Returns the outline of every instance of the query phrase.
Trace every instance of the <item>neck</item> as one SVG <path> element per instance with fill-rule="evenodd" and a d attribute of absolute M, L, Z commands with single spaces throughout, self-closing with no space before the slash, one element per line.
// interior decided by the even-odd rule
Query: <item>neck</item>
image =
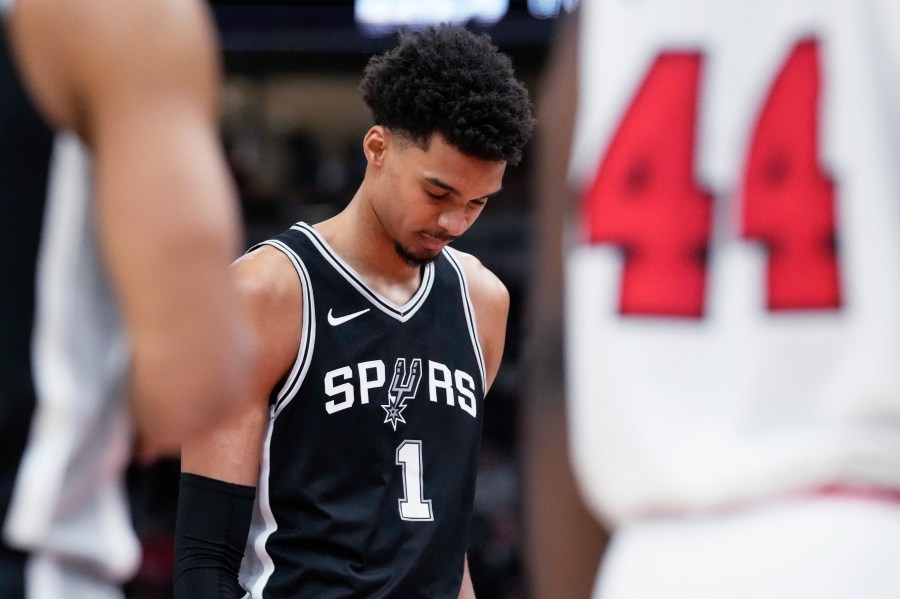
<path fill-rule="evenodd" d="M 393 241 L 385 232 L 374 214 L 367 213 L 363 202 L 359 201 L 359 192 L 346 208 L 336 216 L 314 226 L 334 251 L 364 279 L 369 286 L 390 301 L 398 305 L 403 305 L 416 293 L 421 282 L 423 268 L 408 263 L 397 254 Z"/>

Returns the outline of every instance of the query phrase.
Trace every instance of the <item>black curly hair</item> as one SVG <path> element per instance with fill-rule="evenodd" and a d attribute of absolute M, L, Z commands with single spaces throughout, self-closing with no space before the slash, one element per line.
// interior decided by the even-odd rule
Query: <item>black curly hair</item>
<path fill-rule="evenodd" d="M 441 25 L 414 32 L 400 32 L 397 47 L 370 59 L 359 88 L 363 98 L 372 111 L 375 124 L 400 132 L 423 148 L 433 132 L 437 132 L 451 145 L 466 154 L 486 160 L 504 160 L 513 165 L 520 161 L 523 147 L 532 134 L 534 122 L 527 90 L 515 77 L 511 60 L 497 49 L 486 34 L 477 35 L 458 25 Z"/>

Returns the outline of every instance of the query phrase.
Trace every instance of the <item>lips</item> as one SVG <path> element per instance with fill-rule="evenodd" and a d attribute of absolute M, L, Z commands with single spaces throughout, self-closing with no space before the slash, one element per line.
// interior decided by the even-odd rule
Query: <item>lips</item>
<path fill-rule="evenodd" d="M 435 235 L 427 233 L 420 233 L 420 238 L 421 236 L 423 246 L 430 251 L 438 252 L 444 248 L 449 243 L 453 241 L 454 237 L 442 235 Z"/>

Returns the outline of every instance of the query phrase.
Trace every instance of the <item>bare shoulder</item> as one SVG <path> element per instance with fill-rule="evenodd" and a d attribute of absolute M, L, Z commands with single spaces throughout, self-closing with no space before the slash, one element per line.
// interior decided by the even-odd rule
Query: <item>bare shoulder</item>
<path fill-rule="evenodd" d="M 200 100 L 214 111 L 218 81 L 218 58 L 214 27 L 207 8 L 198 0 L 80 0 L 76 2 L 59 2 L 55 0 L 18 0 L 10 18 L 11 37 L 29 87 L 46 114 L 57 126 L 75 129 L 88 135 L 96 119 L 102 117 L 109 106 L 143 97 L 149 103 L 157 92 L 168 91 L 193 96 L 190 101 Z"/>
<path fill-rule="evenodd" d="M 244 312 L 248 316 L 259 343 L 259 350 L 250 387 L 250 401 L 245 409 L 238 417 L 210 430 L 204 435 L 198 435 L 186 440 L 182 447 L 181 460 L 182 471 L 245 485 L 256 485 L 259 473 L 260 448 L 267 421 L 270 397 L 275 387 L 292 365 L 296 357 L 300 336 L 302 313 L 302 290 L 299 279 L 290 260 L 280 251 L 271 246 L 263 245 L 233 262 L 230 269 Z"/>
<path fill-rule="evenodd" d="M 289 258 L 279 250 L 270 246 L 264 245 L 238 259 L 232 264 L 231 269 L 242 307 L 249 318 L 261 343 L 261 358 L 255 387 L 268 392 L 291 366 L 296 357 L 301 338 L 303 306 L 302 299 L 302 288 L 299 276 Z"/>
<path fill-rule="evenodd" d="M 475 257 L 469 254 L 450 249 L 464 271 L 475 313 L 479 339 L 484 353 L 487 385 L 490 387 L 499 369 L 505 344 L 506 330 L 510 301 L 509 292 L 501 280 Z"/>
<path fill-rule="evenodd" d="M 505 285 L 495 274 L 482 264 L 476 256 L 448 248 L 462 267 L 468 283 L 470 296 L 478 311 L 493 311 L 500 310 L 505 313 L 509 306 L 509 293 Z"/>
<path fill-rule="evenodd" d="M 302 289 L 299 278 L 293 265 L 288 257 L 278 249 L 267 245 L 263 245 L 253 251 L 243 255 L 231 265 L 233 277 L 243 301 L 261 318 L 269 318 L 281 314 L 286 307 L 298 312 L 302 298 Z"/>

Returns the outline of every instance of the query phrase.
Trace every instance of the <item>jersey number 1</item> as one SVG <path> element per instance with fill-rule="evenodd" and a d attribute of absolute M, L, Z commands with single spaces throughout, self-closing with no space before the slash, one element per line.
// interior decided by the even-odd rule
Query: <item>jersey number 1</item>
<path fill-rule="evenodd" d="M 619 311 L 627 315 L 647 315 L 698 318 L 704 314 L 707 271 L 707 254 L 710 243 L 713 197 L 694 180 L 695 136 L 702 55 L 695 53 L 664 53 L 657 58 L 625 115 L 583 200 L 584 218 L 590 243 L 615 243 L 623 249 L 624 259 Z M 759 116 L 747 156 L 742 183 L 741 235 L 746 239 L 762 242 L 768 251 L 766 300 L 769 311 L 838 308 L 841 301 L 835 234 L 834 183 L 818 164 L 817 148 L 819 80 L 818 49 L 813 39 L 797 43 L 774 81 Z"/>
<path fill-rule="evenodd" d="M 398 447 L 396 451 L 396 464 L 402 467 L 402 472 L 404 496 L 398 501 L 400 515 L 403 520 L 422 521 L 433 521 L 432 501 L 424 498 L 423 481 L 423 471 L 422 442 L 418 440 L 405 440 Z"/>

